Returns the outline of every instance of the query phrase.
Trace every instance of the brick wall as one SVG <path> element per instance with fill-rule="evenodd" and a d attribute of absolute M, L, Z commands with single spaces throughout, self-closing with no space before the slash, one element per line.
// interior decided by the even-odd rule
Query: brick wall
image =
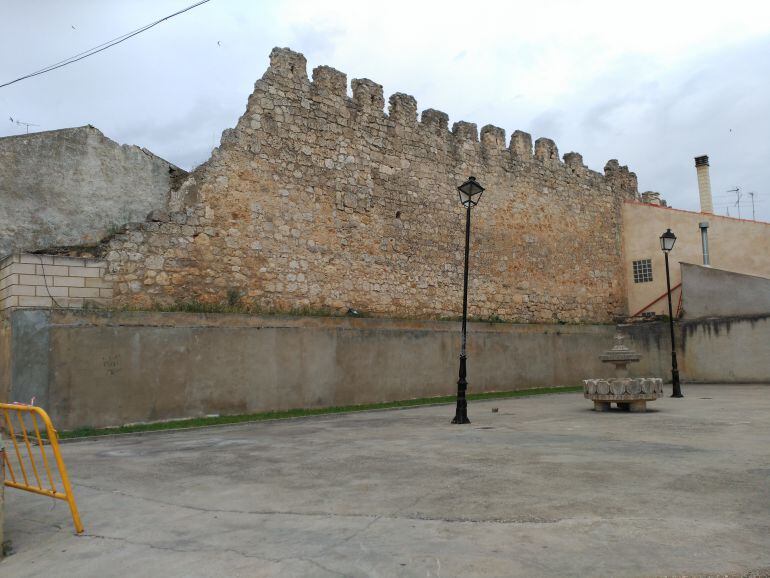
<path fill-rule="evenodd" d="M 429 108 L 418 116 L 416 99 L 403 93 L 392 94 L 386 115 L 382 87 L 368 79 L 353 79 L 350 98 L 346 75 L 327 66 L 317 67 L 309 80 L 304 56 L 286 49 L 274 49 L 268 71 L 258 82 L 236 127 L 223 133 L 221 146 L 171 196 L 171 211 L 157 211 L 148 222 L 134 224 L 110 240 L 103 254 L 115 279 L 116 304 L 140 307 L 191 300 L 211 302 L 234 300 L 266 309 L 319 308 L 345 312 L 349 307 L 377 316 L 443 317 L 460 315 L 462 299 L 464 213 L 455 188 L 472 174 L 488 189 L 472 214 L 469 315 L 523 322 L 555 322 L 608 321 L 626 311 L 620 226 L 622 200 L 637 198 L 636 176 L 615 160 L 608 161 L 603 174 L 587 168 L 577 152 L 560 156 L 554 141 L 516 132 L 507 143 L 504 129 L 458 121 L 449 130 L 447 114 Z"/>
<path fill-rule="evenodd" d="M 79 308 L 91 306 L 105 307 L 111 304 L 113 295 L 112 282 L 104 279 L 107 263 L 99 259 L 18 253 L 7 257 L 0 262 L 0 309 L 7 309 L 13 307 L 48 307 Z"/>

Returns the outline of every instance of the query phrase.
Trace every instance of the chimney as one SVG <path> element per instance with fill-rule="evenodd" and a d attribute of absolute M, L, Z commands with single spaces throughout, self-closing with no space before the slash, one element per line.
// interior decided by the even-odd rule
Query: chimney
<path fill-rule="evenodd" d="M 713 206 L 709 172 L 709 160 L 707 155 L 695 157 L 695 164 L 697 173 L 700 201 L 700 205 L 701 213 L 713 213 Z"/>

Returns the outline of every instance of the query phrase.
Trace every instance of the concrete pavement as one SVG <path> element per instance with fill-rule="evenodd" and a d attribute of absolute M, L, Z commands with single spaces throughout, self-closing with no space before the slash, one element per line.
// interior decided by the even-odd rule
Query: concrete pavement
<path fill-rule="evenodd" d="M 62 446 L 86 528 L 86 536 L 75 537 L 65 504 L 14 490 L 6 491 L 6 534 L 16 552 L 0 564 L 2 577 L 51 576 L 192 576 L 663 576 L 708 574 L 769 575 L 770 557 L 770 386 L 686 386 L 684 399 L 663 398 L 650 404 L 650 414 L 595 413 L 579 393 L 470 403 L 471 426 L 450 426 L 453 408 L 446 406 L 338 415 L 69 443 Z"/>

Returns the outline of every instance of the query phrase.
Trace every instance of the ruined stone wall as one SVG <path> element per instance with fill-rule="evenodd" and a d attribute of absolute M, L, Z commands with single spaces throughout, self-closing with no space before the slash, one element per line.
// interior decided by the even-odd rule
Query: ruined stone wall
<path fill-rule="evenodd" d="M 104 254 L 114 275 L 116 303 L 137 307 L 195 299 L 214 302 L 240 296 L 241 302 L 269 309 L 315 308 L 346 311 L 350 307 L 377 316 L 451 316 L 460 314 L 463 266 L 464 213 L 455 188 L 472 174 L 487 188 L 473 212 L 469 314 L 521 321 L 606 321 L 625 310 L 620 235 L 620 208 L 623 200 L 636 198 L 636 176 L 611 160 L 602 174 L 586 169 L 579 154 L 570 152 L 561 161 L 553 141 L 539 138 L 533 148 L 530 135 L 516 130 L 508 146 L 503 129 L 486 125 L 479 136 L 476 125 L 459 121 L 449 131 L 447 114 L 425 109 L 418 120 L 415 98 L 399 93 L 392 95 L 385 115 L 382 87 L 367 79 L 352 80 L 352 98 L 348 96 L 346 75 L 323 65 L 308 80 L 304 56 L 286 49 L 274 49 L 269 68 L 249 98 L 247 109 L 234 129 L 227 129 L 209 161 L 193 172 L 172 197 L 172 212 L 156 212 L 149 222 L 133 225 L 112 239 Z"/>

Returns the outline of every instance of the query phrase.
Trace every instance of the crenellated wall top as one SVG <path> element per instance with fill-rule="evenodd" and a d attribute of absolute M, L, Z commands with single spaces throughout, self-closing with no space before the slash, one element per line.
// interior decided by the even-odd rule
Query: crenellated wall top
<path fill-rule="evenodd" d="M 449 116 L 444 112 L 430 108 L 418 112 L 417 100 L 412 95 L 396 92 L 387 99 L 387 113 L 385 109 L 386 101 L 382 85 L 367 78 L 351 79 L 349 94 L 347 74 L 324 64 L 313 69 L 312 80 L 308 78 L 306 57 L 290 49 L 275 47 L 270 54 L 270 66 L 254 88 L 269 90 L 270 86 L 281 89 L 284 96 L 294 95 L 300 98 L 316 95 L 340 108 L 340 113 L 350 117 L 351 109 L 354 116 L 362 115 L 366 118 L 376 117 L 384 123 L 402 130 L 417 130 L 452 143 L 456 148 L 477 150 L 484 162 L 536 162 L 552 168 L 562 168 L 570 173 L 602 175 L 588 169 L 579 153 L 570 152 L 560 157 L 557 145 L 551 138 L 540 137 L 535 142 L 529 133 L 516 129 L 507 142 L 505 129 L 492 125 L 485 125 L 479 133 L 476 123 L 457 121 L 449 129 Z M 633 196 L 639 196 L 635 186 L 637 176 L 612 158 L 604 167 L 604 176 L 627 187 L 633 187 Z"/>

